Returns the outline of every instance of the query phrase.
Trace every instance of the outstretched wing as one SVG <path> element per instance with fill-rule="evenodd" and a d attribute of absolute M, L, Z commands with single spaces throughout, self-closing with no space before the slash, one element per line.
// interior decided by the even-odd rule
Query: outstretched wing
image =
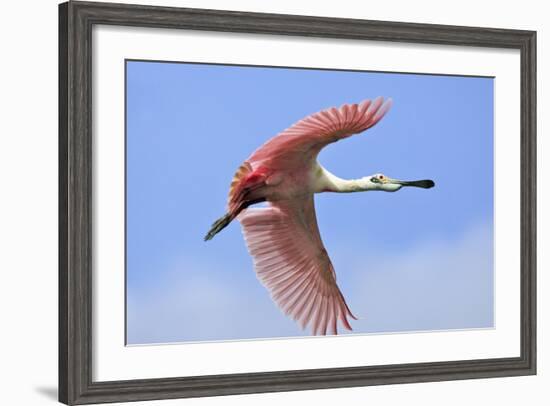
<path fill-rule="evenodd" d="M 249 208 L 238 216 L 248 249 L 254 260 L 255 270 L 259 279 L 270 292 L 273 299 L 284 312 L 298 322 L 304 328 L 309 325 L 314 335 L 327 333 L 336 334 L 339 320 L 345 328 L 352 330 L 348 320 L 348 316 L 355 319 L 347 305 L 343 296 L 336 283 L 336 276 L 331 262 L 321 240 L 315 214 L 313 195 L 298 200 L 273 202 L 266 208 Z"/>
<path fill-rule="evenodd" d="M 373 101 L 366 100 L 359 104 L 347 104 L 340 107 L 327 109 L 311 115 L 299 121 L 284 131 L 269 140 L 254 152 L 237 170 L 231 183 L 228 199 L 228 212 L 238 212 L 247 193 L 264 185 L 269 176 L 279 170 L 291 171 L 295 169 L 302 169 L 313 164 L 320 150 L 328 144 L 366 130 L 378 123 L 391 107 L 393 100 L 379 97 Z"/>
<path fill-rule="evenodd" d="M 366 100 L 359 104 L 346 104 L 338 108 L 332 108 L 321 111 L 306 117 L 269 140 L 254 152 L 247 160 L 254 170 L 259 167 L 275 169 L 281 168 L 290 169 L 312 163 L 321 149 L 328 144 L 361 132 L 373 126 L 380 121 L 390 108 L 393 100 L 380 97 L 373 101 Z"/>

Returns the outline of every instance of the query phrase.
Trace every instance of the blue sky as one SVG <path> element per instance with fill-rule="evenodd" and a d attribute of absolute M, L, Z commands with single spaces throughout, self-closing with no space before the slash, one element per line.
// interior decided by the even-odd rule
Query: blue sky
<path fill-rule="evenodd" d="M 229 183 L 237 167 L 262 143 L 301 118 L 325 108 L 381 96 L 394 98 L 394 106 L 377 127 L 326 148 L 319 156 L 320 164 L 342 178 L 357 178 L 380 172 L 398 179 L 433 179 L 437 186 L 430 190 L 406 188 L 396 193 L 377 192 L 316 195 L 316 210 L 322 238 L 335 266 L 339 285 L 358 320 L 353 323 L 354 333 L 392 332 L 493 327 L 493 79 L 489 78 L 228 66 L 128 61 L 127 74 L 127 343 L 136 344 L 301 336 L 310 334 L 284 315 L 271 300 L 267 290 L 258 282 L 237 221 L 207 243 L 202 240 L 211 223 L 224 213 Z"/>

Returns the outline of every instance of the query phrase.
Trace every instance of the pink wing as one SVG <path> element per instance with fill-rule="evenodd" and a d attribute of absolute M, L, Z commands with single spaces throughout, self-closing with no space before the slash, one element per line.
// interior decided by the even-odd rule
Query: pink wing
<path fill-rule="evenodd" d="M 267 141 L 250 156 L 246 162 L 250 163 L 253 169 L 260 167 L 276 169 L 281 168 L 290 169 L 312 163 L 321 149 L 328 144 L 361 132 L 373 126 L 380 121 L 390 108 L 393 100 L 379 97 L 373 101 L 366 100 L 359 104 L 346 104 L 338 108 L 331 108 L 311 115 L 299 121 L 281 133 Z"/>
<path fill-rule="evenodd" d="M 289 128 L 266 142 L 251 155 L 237 170 L 231 183 L 228 199 L 228 211 L 233 212 L 238 211 L 246 192 L 262 186 L 267 178 L 276 171 L 282 169 L 289 171 L 307 168 L 313 164 L 320 150 L 328 144 L 361 132 L 373 126 L 380 121 L 390 108 L 393 100 L 379 97 L 373 101 L 366 100 L 359 104 L 345 104 L 338 109 L 334 108 L 321 111 L 304 118 Z"/>
<path fill-rule="evenodd" d="M 352 330 L 347 317 L 355 319 L 347 305 L 343 296 L 336 283 L 336 276 L 331 262 L 321 240 L 316 220 L 313 197 L 312 195 L 300 200 L 272 202 L 268 208 L 248 208 L 238 218 L 242 226 L 244 236 L 248 249 L 254 260 L 255 269 L 259 279 L 270 292 L 273 299 L 284 312 L 298 322 L 304 328 L 309 325 L 314 335 L 327 333 L 336 334 L 339 320 L 345 328 Z"/>

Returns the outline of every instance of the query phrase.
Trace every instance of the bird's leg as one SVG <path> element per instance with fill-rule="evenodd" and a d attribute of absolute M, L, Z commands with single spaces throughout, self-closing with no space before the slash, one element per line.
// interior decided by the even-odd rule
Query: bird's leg
<path fill-rule="evenodd" d="M 208 232 L 204 238 L 204 242 L 210 240 L 218 233 L 230 224 L 242 211 L 248 207 L 254 204 L 263 202 L 267 199 L 263 198 L 258 199 L 245 201 L 238 206 L 236 210 L 227 213 L 221 217 L 212 224 L 211 228 Z"/>

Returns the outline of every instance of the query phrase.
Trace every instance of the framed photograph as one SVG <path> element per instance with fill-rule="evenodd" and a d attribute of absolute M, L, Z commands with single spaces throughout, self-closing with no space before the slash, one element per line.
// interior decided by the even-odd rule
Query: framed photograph
<path fill-rule="evenodd" d="M 535 31 L 526 31 L 70 1 L 59 7 L 59 303 L 59 400 L 67 405 L 524 375 L 536 374 L 536 221 L 536 80 Z"/>

